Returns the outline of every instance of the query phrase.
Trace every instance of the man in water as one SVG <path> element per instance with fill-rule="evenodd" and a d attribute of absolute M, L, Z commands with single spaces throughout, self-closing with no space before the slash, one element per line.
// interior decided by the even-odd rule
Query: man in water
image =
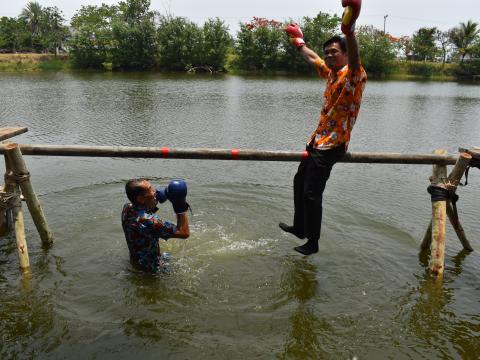
<path fill-rule="evenodd" d="M 324 102 L 318 126 L 308 140 L 306 149 L 309 156 L 302 160 L 294 179 L 294 218 L 292 226 L 282 223 L 278 224 L 282 230 L 292 234 L 301 239 L 308 239 L 304 245 L 293 248 L 298 252 L 308 255 L 318 252 L 318 243 L 320 235 L 322 216 L 322 201 L 323 193 L 333 165 L 345 155 L 350 138 L 351 131 L 357 118 L 360 107 L 361 99 L 367 77 L 366 73 L 361 65 L 355 33 L 355 22 L 359 15 L 361 6 L 361 0 L 342 0 L 342 5 L 346 8 L 343 15 L 341 29 L 345 37 L 335 36 L 323 44 L 325 59 L 321 59 L 315 52 L 306 46 L 301 29 L 297 24 L 290 24 L 285 29 L 291 41 L 306 61 L 315 67 L 319 75 L 327 80 L 326 88 L 324 94 Z"/>
<path fill-rule="evenodd" d="M 171 192 L 176 191 L 182 193 L 174 199 L 169 198 L 172 204 L 177 217 L 177 226 L 171 223 L 163 220 L 156 214 L 157 209 L 157 190 L 145 179 L 134 179 L 128 181 L 125 188 L 127 197 L 131 202 L 124 205 L 122 213 L 122 225 L 125 235 L 130 255 L 130 259 L 133 265 L 145 271 L 152 272 L 156 272 L 164 268 L 164 258 L 160 252 L 159 239 L 180 238 L 187 239 L 190 234 L 187 212 L 189 207 L 185 200 L 186 194 L 186 184 L 181 181 L 172 181 L 169 186 L 169 189 L 173 183 L 173 188 Z"/>

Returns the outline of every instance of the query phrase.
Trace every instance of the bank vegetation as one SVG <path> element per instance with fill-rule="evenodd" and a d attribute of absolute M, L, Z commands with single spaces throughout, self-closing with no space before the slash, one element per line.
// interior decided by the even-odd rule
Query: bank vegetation
<path fill-rule="evenodd" d="M 186 18 L 158 12 L 150 9 L 150 0 L 125 0 L 113 5 L 83 6 L 76 12 L 68 26 L 61 11 L 56 7 L 44 7 L 35 1 L 27 3 L 18 17 L 0 17 L 0 57 L 0 70 L 86 69 L 105 70 L 145 70 L 193 72 L 311 73 L 312 69 L 303 60 L 290 43 L 282 28 L 294 19 L 287 19 L 283 22 L 255 17 L 250 21 L 241 25 L 234 37 L 225 22 L 218 18 L 209 19 L 200 26 Z M 444 32 L 435 27 L 422 27 L 410 36 L 396 37 L 372 26 L 359 26 L 357 33 L 363 64 L 371 77 L 406 78 L 410 77 L 443 79 L 480 77 L 480 28 L 477 22 L 470 20 Z M 340 16 L 321 12 L 314 17 L 305 16 L 298 22 L 303 29 L 305 41 L 315 51 L 322 55 L 322 44 L 330 37 L 339 33 Z M 39 53 L 45 55 L 26 55 L 29 53 Z"/>

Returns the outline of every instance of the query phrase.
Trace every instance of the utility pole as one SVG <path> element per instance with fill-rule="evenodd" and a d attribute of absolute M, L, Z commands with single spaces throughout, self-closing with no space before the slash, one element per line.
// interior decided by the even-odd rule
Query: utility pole
<path fill-rule="evenodd" d="M 384 16 L 384 34 L 386 34 L 386 20 L 388 16 L 388 14 L 387 14 L 385 15 Z"/>

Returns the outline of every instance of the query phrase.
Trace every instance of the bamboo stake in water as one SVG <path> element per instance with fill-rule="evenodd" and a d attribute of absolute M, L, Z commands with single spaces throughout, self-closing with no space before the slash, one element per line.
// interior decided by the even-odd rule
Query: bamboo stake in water
<path fill-rule="evenodd" d="M 446 205 L 446 209 L 447 215 L 464 249 L 469 251 L 473 251 L 473 248 L 467 238 L 464 230 L 459 220 L 458 215 L 454 210 L 452 203 L 449 200 Z M 469 153 L 461 153 L 453 169 L 448 177 L 447 183 L 454 191 L 459 183 L 472 157 Z M 430 220 L 430 223 L 425 234 L 421 247 L 422 252 L 430 247 L 432 235 L 432 223 Z M 440 178 L 437 178 L 433 181 L 440 181 Z M 432 178 L 438 176 L 434 174 Z M 441 177 L 445 174 L 441 174 L 439 176 Z"/>
<path fill-rule="evenodd" d="M 448 183 L 451 188 L 451 190 L 455 191 L 459 184 L 461 179 L 465 172 L 472 157 L 473 156 L 469 154 L 464 152 L 460 154 L 460 155 L 455 165 L 448 178 Z M 453 206 L 449 201 L 447 207 L 447 214 L 450 221 L 464 249 L 469 251 L 473 251 L 473 248 L 466 237 L 466 235 L 458 217 L 458 214 L 454 211 Z"/>
<path fill-rule="evenodd" d="M 9 157 L 14 172 L 16 176 L 25 176 L 26 178 L 19 183 L 27 204 L 29 210 L 38 232 L 44 245 L 50 245 L 53 241 L 53 236 L 48 227 L 48 225 L 41 206 L 29 178 L 28 179 L 29 173 L 27 169 L 20 150 L 17 144 L 6 144 L 6 151 L 8 157 Z"/>
<path fill-rule="evenodd" d="M 22 272 L 29 272 L 30 268 L 28 250 L 25 233 L 24 220 L 23 212 L 21 206 L 20 195 L 20 191 L 17 184 L 6 177 L 4 191 L 8 193 L 14 194 L 16 198 L 15 205 L 13 208 L 13 217 L 16 241 L 17 250 L 19 261 L 20 268 Z M 11 175 L 12 171 L 11 162 L 8 154 L 5 155 L 6 160 L 5 164 L 6 168 L 6 173 Z"/>
<path fill-rule="evenodd" d="M 446 214 L 446 208 L 447 200 L 441 200 L 439 201 L 432 201 L 432 220 L 431 261 L 431 272 L 438 275 L 442 275 L 444 270 L 445 244 Z M 437 165 L 433 172 L 432 181 L 432 185 L 443 184 L 447 177 L 447 170 L 446 166 Z M 446 150 L 436 150 L 435 154 L 446 154 Z"/>

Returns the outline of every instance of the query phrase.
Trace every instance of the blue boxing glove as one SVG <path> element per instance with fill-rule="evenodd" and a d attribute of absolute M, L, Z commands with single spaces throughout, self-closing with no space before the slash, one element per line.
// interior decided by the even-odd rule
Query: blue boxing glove
<path fill-rule="evenodd" d="M 168 185 L 166 189 L 166 195 L 168 199 L 172 204 L 175 213 L 177 214 L 186 212 L 190 207 L 186 200 L 187 190 L 187 186 L 185 181 L 180 179 L 176 179 L 171 181 Z"/>
<path fill-rule="evenodd" d="M 160 188 L 156 189 L 156 198 L 157 202 L 161 204 L 165 202 L 168 199 L 167 194 L 167 187 L 163 188 Z"/>

